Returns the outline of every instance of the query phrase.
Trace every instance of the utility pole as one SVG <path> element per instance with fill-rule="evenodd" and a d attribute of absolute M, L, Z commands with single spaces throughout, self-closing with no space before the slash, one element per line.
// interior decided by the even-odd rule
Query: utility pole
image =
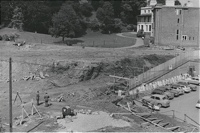
<path fill-rule="evenodd" d="M 12 132 L 12 58 L 9 58 L 9 110 L 10 122 L 9 120 L 10 124 L 10 126 L 9 124 L 10 128 L 10 132 Z"/>

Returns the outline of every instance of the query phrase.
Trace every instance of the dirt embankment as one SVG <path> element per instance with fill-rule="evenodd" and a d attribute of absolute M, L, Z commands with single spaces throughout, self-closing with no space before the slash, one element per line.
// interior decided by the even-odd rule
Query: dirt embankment
<path fill-rule="evenodd" d="M 80 82 L 94 79 L 100 75 L 108 76 L 109 75 L 115 75 L 125 77 L 129 77 L 131 78 L 138 75 L 142 73 L 144 67 L 144 71 L 145 71 L 172 58 L 174 56 L 150 55 L 142 55 L 144 56 L 140 56 L 129 58 L 125 58 L 121 60 L 113 62 L 91 62 L 69 61 L 59 61 L 55 62 L 49 61 L 42 61 L 36 60 L 33 62 L 29 62 L 28 60 L 18 61 L 13 61 L 13 65 L 12 63 L 13 69 L 13 80 L 16 81 L 23 80 L 23 79 L 27 80 L 27 78 L 34 78 L 38 79 L 43 78 L 47 78 L 48 83 L 54 86 L 61 87 L 62 87 Z M 7 81 L 8 79 L 8 71 L 9 67 L 8 62 L 4 61 L 0 62 L 0 74 L 1 76 L 0 81 Z"/>

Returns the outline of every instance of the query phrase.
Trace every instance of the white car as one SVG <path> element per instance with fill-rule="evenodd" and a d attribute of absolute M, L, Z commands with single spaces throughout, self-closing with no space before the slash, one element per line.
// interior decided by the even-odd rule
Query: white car
<path fill-rule="evenodd" d="M 183 88 L 184 92 L 188 93 L 192 91 L 191 90 L 190 87 L 183 85 L 182 90 Z"/>
<path fill-rule="evenodd" d="M 178 84 L 176 84 L 180 86 L 178 87 L 181 87 L 182 91 L 183 89 L 185 93 L 187 93 L 191 92 L 191 91 L 190 87 L 186 86 L 187 85 Z"/>
<path fill-rule="evenodd" d="M 187 78 L 186 81 L 188 81 L 189 84 L 200 85 L 200 81 L 197 77 L 193 77 L 191 78 Z"/>
<path fill-rule="evenodd" d="M 196 108 L 200 109 L 200 99 L 197 101 Z"/>

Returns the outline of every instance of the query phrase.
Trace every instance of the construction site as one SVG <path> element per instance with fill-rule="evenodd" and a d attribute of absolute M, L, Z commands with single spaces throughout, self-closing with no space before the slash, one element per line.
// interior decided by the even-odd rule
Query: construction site
<path fill-rule="evenodd" d="M 181 119 L 174 113 L 169 115 L 162 113 L 168 109 L 166 108 L 152 112 L 151 108 L 143 105 L 141 100 L 145 96 L 150 95 L 152 90 L 157 87 L 169 83 L 173 83 L 185 78 L 184 76 L 190 72 L 190 68 L 193 67 L 193 74 L 199 75 L 199 52 L 197 48 L 188 48 L 184 51 L 176 49 L 168 50 L 158 46 L 131 48 L 112 48 L 74 47 L 58 45 L 37 43 L 27 43 L 22 46 L 15 46 L 11 44 L 14 42 L 2 41 L 0 43 L 0 104 L 0 128 L 2 132 L 10 131 L 11 126 L 13 132 L 63 132 L 67 131 L 74 132 L 85 132 L 89 131 L 98 132 L 169 132 L 199 132 L 199 120 L 195 124 L 189 121 L 190 116 Z M 191 95 L 195 95 L 200 91 L 197 85 L 197 91 L 181 96 L 185 99 Z M 63 116 L 63 109 L 70 110 L 73 115 Z M 12 112 L 10 112 L 10 106 L 12 106 Z M 11 93 L 9 88 L 13 88 Z M 12 117 L 10 117 L 9 113 L 12 113 Z M 11 97 L 11 102 L 8 101 Z"/>

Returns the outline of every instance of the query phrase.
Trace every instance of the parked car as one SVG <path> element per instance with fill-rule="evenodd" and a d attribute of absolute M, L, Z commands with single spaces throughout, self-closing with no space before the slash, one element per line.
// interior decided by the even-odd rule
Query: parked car
<path fill-rule="evenodd" d="M 178 85 L 183 89 L 185 93 L 187 93 L 191 92 L 191 91 L 190 87 L 189 87 L 185 85 L 177 84 Z"/>
<path fill-rule="evenodd" d="M 170 105 L 170 101 L 165 97 L 167 96 L 156 94 L 150 96 L 146 96 L 142 98 L 142 102 L 148 101 L 149 102 L 152 104 L 156 105 L 160 107 L 169 107 Z"/>
<path fill-rule="evenodd" d="M 146 106 L 151 109 L 154 108 L 154 110 L 159 111 L 160 109 L 160 107 L 156 105 L 154 105 L 151 103 L 149 103 L 151 102 L 144 99 L 142 101 L 143 106 Z"/>
<path fill-rule="evenodd" d="M 197 90 L 197 86 L 192 84 L 189 84 L 188 81 L 184 80 L 182 80 L 177 83 L 178 84 L 188 86 L 192 91 L 196 91 Z"/>
<path fill-rule="evenodd" d="M 188 81 L 189 84 L 199 85 L 198 86 L 200 85 L 200 81 L 198 77 L 194 78 L 196 77 L 191 77 L 193 78 L 187 78 L 186 81 Z"/>
<path fill-rule="evenodd" d="M 197 101 L 196 108 L 200 109 L 200 99 Z"/>
<path fill-rule="evenodd" d="M 195 80 L 199 81 L 199 76 L 195 76 L 195 77 L 190 78 L 193 80 Z"/>
<path fill-rule="evenodd" d="M 184 93 L 184 91 L 179 85 L 175 84 L 170 84 L 170 87 L 175 90 L 179 91 L 179 95 L 183 95 Z"/>
<path fill-rule="evenodd" d="M 174 94 L 174 97 L 178 97 L 179 95 L 179 90 L 175 89 L 174 89 L 169 85 L 167 85 L 162 87 L 165 87 L 166 90 Z"/>
<path fill-rule="evenodd" d="M 152 94 L 157 94 L 164 95 L 169 99 L 173 99 L 174 98 L 174 94 L 170 92 L 169 93 L 165 87 L 159 87 L 152 91 Z"/>

